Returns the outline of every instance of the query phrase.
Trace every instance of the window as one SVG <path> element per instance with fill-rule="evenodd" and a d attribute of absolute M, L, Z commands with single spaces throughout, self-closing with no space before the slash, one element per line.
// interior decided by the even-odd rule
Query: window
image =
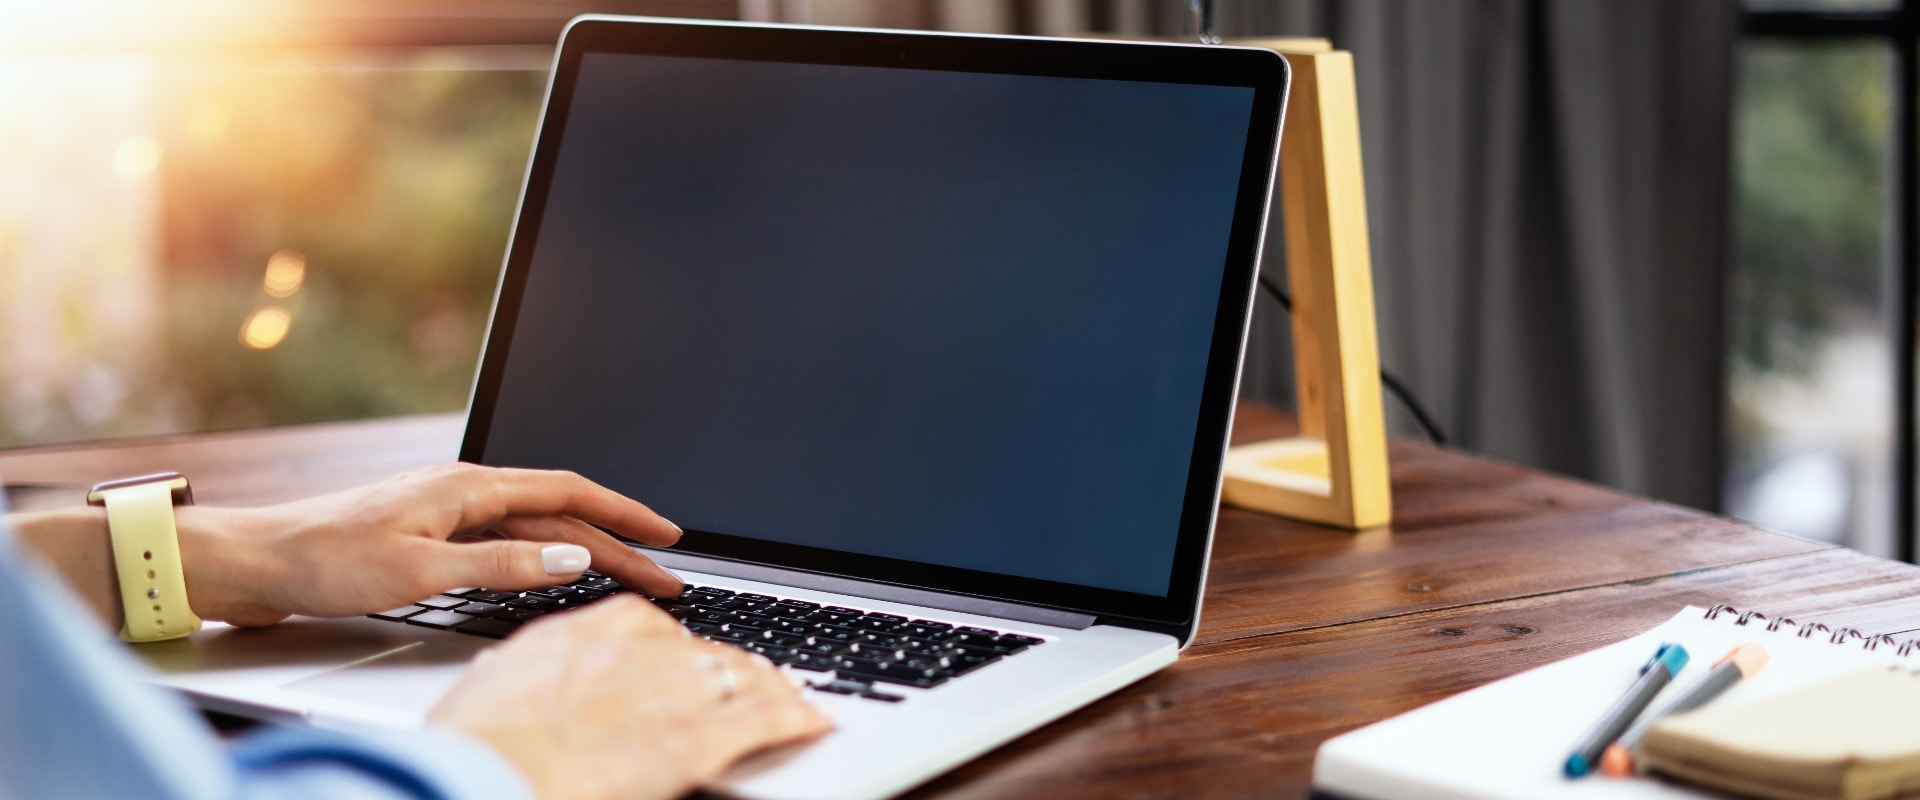
<path fill-rule="evenodd" d="M 1912 560 L 1914 537 L 1914 212 L 1913 191 L 1914 29 L 1912 0 L 1747 0 L 1748 35 L 1741 56 L 1735 127 L 1734 257 L 1729 288 L 1728 510 L 1735 515 L 1788 532 L 1845 543 L 1865 551 Z"/>

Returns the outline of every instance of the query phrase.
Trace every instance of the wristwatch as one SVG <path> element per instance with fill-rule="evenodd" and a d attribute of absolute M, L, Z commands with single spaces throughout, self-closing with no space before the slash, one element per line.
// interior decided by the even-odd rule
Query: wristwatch
<path fill-rule="evenodd" d="M 193 503 L 188 479 L 176 471 L 102 482 L 93 486 L 88 495 L 88 504 L 106 507 L 114 565 L 122 601 L 125 621 L 119 636 L 128 642 L 141 643 L 180 638 L 201 629 L 201 620 L 189 608 L 173 507 Z"/>

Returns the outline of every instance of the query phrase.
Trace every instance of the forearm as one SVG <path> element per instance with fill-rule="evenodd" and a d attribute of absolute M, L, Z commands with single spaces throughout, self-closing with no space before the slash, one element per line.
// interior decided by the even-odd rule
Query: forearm
<path fill-rule="evenodd" d="M 201 618 L 248 624 L 272 622 L 255 611 L 252 587 L 270 582 L 269 561 L 242 537 L 235 534 L 237 516 L 248 511 L 184 506 L 176 508 L 176 522 L 190 606 Z M 82 506 L 51 511 L 12 515 L 7 518 L 21 542 L 64 581 L 104 623 L 116 630 L 123 624 L 124 609 L 115 572 L 105 509 Z"/>
<path fill-rule="evenodd" d="M 60 510 L 12 515 L 7 519 L 19 541 L 68 585 L 98 617 L 116 629 L 122 624 L 123 612 L 115 575 L 104 509 L 82 506 Z"/>

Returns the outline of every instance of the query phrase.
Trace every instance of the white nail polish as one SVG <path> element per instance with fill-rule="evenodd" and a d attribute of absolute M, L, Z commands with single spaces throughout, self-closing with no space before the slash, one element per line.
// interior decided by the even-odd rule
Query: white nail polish
<path fill-rule="evenodd" d="M 541 553 L 543 568 L 548 575 L 561 575 L 582 572 L 590 566 L 590 555 L 588 550 L 582 546 L 571 544 L 553 544 L 542 548 Z"/>

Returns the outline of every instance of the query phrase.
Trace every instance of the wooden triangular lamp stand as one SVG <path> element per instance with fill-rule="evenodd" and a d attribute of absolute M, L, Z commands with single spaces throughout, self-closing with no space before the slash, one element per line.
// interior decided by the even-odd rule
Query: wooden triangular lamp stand
<path fill-rule="evenodd" d="M 1333 50 L 1324 39 L 1288 39 L 1233 42 L 1276 49 L 1286 57 L 1294 73 L 1282 134 L 1280 175 L 1290 288 L 1300 436 L 1232 447 L 1227 454 L 1223 499 L 1231 505 L 1354 530 L 1382 526 L 1391 521 L 1391 505 L 1352 54 Z"/>

